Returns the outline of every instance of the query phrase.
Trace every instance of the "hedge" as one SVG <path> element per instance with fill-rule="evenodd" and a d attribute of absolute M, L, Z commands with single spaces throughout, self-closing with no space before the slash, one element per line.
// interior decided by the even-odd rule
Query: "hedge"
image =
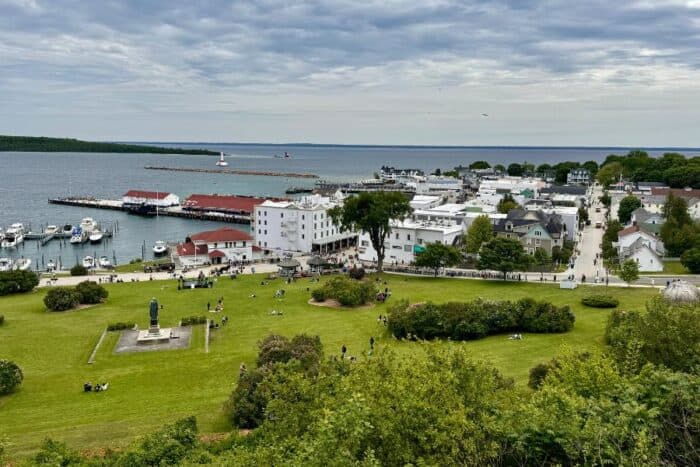
<path fill-rule="evenodd" d="M 188 326 L 202 324 L 206 324 L 207 319 L 204 315 L 201 315 L 197 316 L 193 316 L 183 317 L 181 320 L 181 326 Z"/>
<path fill-rule="evenodd" d="M 80 296 L 80 304 L 98 304 L 105 300 L 108 296 L 108 291 L 100 285 L 91 281 L 84 281 L 76 285 L 76 290 Z"/>
<path fill-rule="evenodd" d="M 616 298 L 609 295 L 600 294 L 596 294 L 585 297 L 581 300 L 582 304 L 589 307 L 600 308 L 616 308 L 619 304 L 619 300 Z"/>
<path fill-rule="evenodd" d="M 70 270 L 70 275 L 73 276 L 84 276 L 88 275 L 88 269 L 83 266 L 79 264 L 74 265 Z"/>
<path fill-rule="evenodd" d="M 55 287 L 50 289 L 44 298 L 44 303 L 49 310 L 54 311 L 65 311 L 75 307 L 80 303 L 80 294 L 72 287 Z"/>
<path fill-rule="evenodd" d="M 341 305 L 352 307 L 359 306 L 368 303 L 373 299 L 377 292 L 373 283 L 366 281 L 354 280 L 344 276 L 337 276 L 330 279 L 319 288 L 312 290 L 312 297 L 317 301 L 324 301 L 328 299 L 336 299 Z"/>
<path fill-rule="evenodd" d="M 109 331 L 113 331 L 124 330 L 132 329 L 136 326 L 134 322 L 116 322 L 114 323 L 109 323 L 107 327 L 108 332 Z"/>
<path fill-rule="evenodd" d="M 39 284 L 39 279 L 37 274 L 31 271 L 11 270 L 13 271 L 4 271 L 0 272 L 0 296 L 16 293 L 22 293 L 30 291 Z"/>
<path fill-rule="evenodd" d="M 395 337 L 402 338 L 410 334 L 422 339 L 449 338 L 456 340 L 472 340 L 495 334 L 513 332 L 553 333 L 567 332 L 572 329 L 575 319 L 574 315 L 568 306 L 558 307 L 549 302 L 539 301 L 527 297 L 518 301 L 490 301 L 479 299 L 468 302 L 451 302 L 443 304 L 428 303 L 410 306 L 405 300 L 390 308 L 388 318 L 388 328 Z"/>

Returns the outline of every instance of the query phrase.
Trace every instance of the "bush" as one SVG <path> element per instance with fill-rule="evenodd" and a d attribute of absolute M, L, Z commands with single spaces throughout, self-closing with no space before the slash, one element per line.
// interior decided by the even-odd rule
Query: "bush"
<path fill-rule="evenodd" d="M 129 264 L 137 264 L 142 262 L 142 258 L 138 257 L 134 257 L 136 258 L 132 258 L 129 262 Z"/>
<path fill-rule="evenodd" d="M 479 299 L 469 302 L 453 302 L 442 304 L 429 303 L 410 306 L 407 301 L 402 301 L 389 309 L 388 327 L 394 336 L 402 338 L 412 334 L 422 339 L 449 338 L 456 340 L 474 340 L 493 334 L 519 331 L 523 332 L 544 333 L 566 332 L 572 328 L 575 318 L 568 306 L 558 307 L 548 302 L 540 302 L 530 299 L 523 299 L 516 302 L 506 301 L 487 301 Z"/>
<path fill-rule="evenodd" d="M 30 291 L 39 284 L 39 279 L 37 274 L 31 271 L 26 271 L 15 270 L 0 272 L 0 296 L 16 293 L 22 293 Z"/>
<path fill-rule="evenodd" d="M 116 322 L 114 323 L 109 323 L 107 327 L 108 332 L 109 331 L 113 331 L 124 330 L 132 329 L 136 326 L 134 322 Z"/>
<path fill-rule="evenodd" d="M 5 395 L 10 393 L 16 389 L 23 381 L 23 374 L 19 366 L 13 362 L 8 360 L 0 360 L 0 395 Z"/>
<path fill-rule="evenodd" d="M 77 264 L 71 268 L 70 271 L 70 275 L 73 276 L 84 276 L 88 275 L 88 271 L 85 267 L 80 264 Z"/>
<path fill-rule="evenodd" d="M 357 280 L 362 280 L 365 276 L 366 273 L 364 268 L 356 266 L 350 269 L 349 268 L 348 274 L 350 278 Z"/>
<path fill-rule="evenodd" d="M 95 304 L 103 302 L 108 296 L 108 291 L 100 285 L 91 281 L 83 281 L 76 286 L 76 290 L 80 296 L 80 304 Z"/>
<path fill-rule="evenodd" d="M 4 315 L 0 315 L 0 325 L 1 327 L 4 323 Z"/>
<path fill-rule="evenodd" d="M 366 281 L 356 281 L 344 276 L 336 276 L 329 280 L 319 288 L 312 291 L 312 297 L 317 301 L 323 301 L 329 298 L 337 300 L 341 305 L 351 307 L 359 306 L 367 303 L 372 300 L 376 294 L 376 290 L 374 284 Z"/>
<path fill-rule="evenodd" d="M 44 303 L 49 310 L 54 311 L 64 311 L 76 307 L 80 302 L 80 295 L 73 287 L 55 287 L 50 289 L 44 298 Z"/>
<path fill-rule="evenodd" d="M 201 315 L 197 316 L 193 316 L 183 317 L 181 320 L 181 326 L 189 326 L 202 324 L 206 324 L 207 319 L 205 315 Z"/>
<path fill-rule="evenodd" d="M 69 448 L 65 443 L 46 438 L 42 443 L 40 449 L 34 457 L 33 462 L 37 465 L 60 466 L 78 465 L 82 463 L 83 459 L 81 458 L 79 453 Z"/>
<path fill-rule="evenodd" d="M 596 294 L 585 297 L 581 300 L 582 304 L 589 307 L 600 308 L 616 308 L 619 304 L 619 300 L 616 298 L 609 295 L 600 294 Z"/>
<path fill-rule="evenodd" d="M 548 363 L 541 363 L 530 369 L 529 374 L 528 386 L 532 389 L 535 390 L 539 389 L 543 383 L 547 375 L 552 368 L 552 365 Z"/>

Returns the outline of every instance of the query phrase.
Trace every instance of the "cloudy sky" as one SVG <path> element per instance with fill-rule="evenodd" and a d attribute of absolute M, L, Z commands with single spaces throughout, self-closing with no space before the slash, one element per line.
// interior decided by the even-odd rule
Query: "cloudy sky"
<path fill-rule="evenodd" d="M 196 0 L 0 0 L 0 134 L 67 136 L 101 140 L 299 142 L 375 144 L 700 146 L 700 0 L 579 1 L 565 0 L 460 1 L 452 0 L 298 0 L 218 1 Z"/>

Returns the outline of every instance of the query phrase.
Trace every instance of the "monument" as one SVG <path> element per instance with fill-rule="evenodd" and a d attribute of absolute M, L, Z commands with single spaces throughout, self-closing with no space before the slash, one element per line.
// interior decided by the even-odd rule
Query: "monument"
<path fill-rule="evenodd" d="M 155 297 L 149 302 L 149 315 L 150 321 L 148 330 L 143 330 L 139 331 L 137 339 L 137 344 L 146 344 L 163 343 L 167 342 L 172 338 L 177 338 L 173 334 L 172 329 L 168 328 L 160 328 L 159 323 L 159 305 Z"/>

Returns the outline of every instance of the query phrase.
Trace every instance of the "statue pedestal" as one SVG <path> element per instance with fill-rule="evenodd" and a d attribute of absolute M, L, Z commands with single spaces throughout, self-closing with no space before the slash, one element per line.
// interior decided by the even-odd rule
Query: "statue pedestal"
<path fill-rule="evenodd" d="M 142 330 L 138 332 L 137 340 L 137 344 L 141 345 L 144 344 L 151 344 L 168 342 L 172 338 L 178 337 L 174 335 L 171 328 L 160 328 L 156 325 L 157 326 L 150 326 L 148 330 Z"/>

